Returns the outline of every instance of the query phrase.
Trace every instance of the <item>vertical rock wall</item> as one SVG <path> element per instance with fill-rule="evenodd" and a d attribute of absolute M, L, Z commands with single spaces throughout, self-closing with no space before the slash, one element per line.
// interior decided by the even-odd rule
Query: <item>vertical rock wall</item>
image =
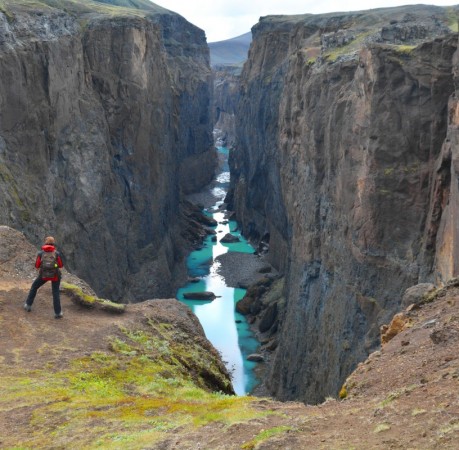
<path fill-rule="evenodd" d="M 0 222 L 23 231 L 38 244 L 45 234 L 54 234 L 60 244 L 68 266 L 93 286 L 100 295 L 116 299 L 133 300 L 174 295 L 176 281 L 184 267 L 182 263 L 186 243 L 180 235 L 185 224 L 180 207 L 181 192 L 193 191 L 211 180 L 215 163 L 209 114 L 211 81 L 208 51 L 203 32 L 176 15 L 170 14 L 141 17 L 129 14 L 109 16 L 89 13 L 83 17 L 57 10 L 16 9 L 10 5 L 8 15 L 0 13 Z"/>
<path fill-rule="evenodd" d="M 214 88 L 213 104 L 214 120 L 215 127 L 214 130 L 214 137 L 218 143 L 225 146 L 232 147 L 236 140 L 236 115 L 239 99 L 239 92 L 241 67 L 236 65 L 222 65 L 213 67 Z"/>
<path fill-rule="evenodd" d="M 254 29 L 254 41 L 242 77 L 242 96 L 238 113 L 238 143 L 232 157 L 233 186 L 229 197 L 243 225 L 244 232 L 254 239 L 270 238 L 270 260 L 286 274 L 285 293 L 287 303 L 279 344 L 268 380 L 270 391 L 278 398 L 317 402 L 337 393 L 341 384 L 356 364 L 378 345 L 379 329 L 397 310 L 404 289 L 421 281 L 447 278 L 456 273 L 457 250 L 454 218 L 457 207 L 454 159 L 456 136 L 456 107 L 453 68 L 457 36 L 431 40 L 415 49 L 368 43 L 363 49 L 329 62 L 321 62 L 314 46 L 320 44 L 320 35 L 350 18 L 330 16 L 320 19 L 274 17 L 262 20 Z"/>

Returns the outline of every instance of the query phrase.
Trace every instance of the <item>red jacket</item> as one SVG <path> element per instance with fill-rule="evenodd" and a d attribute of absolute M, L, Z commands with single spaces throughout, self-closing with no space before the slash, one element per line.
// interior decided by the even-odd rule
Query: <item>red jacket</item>
<path fill-rule="evenodd" d="M 35 264 L 35 268 L 39 269 L 41 265 L 41 255 L 45 252 L 51 252 L 55 251 L 56 253 L 56 262 L 59 268 L 63 268 L 63 263 L 60 255 L 56 250 L 55 246 L 51 245 L 43 245 L 42 247 L 42 251 L 38 253 Z M 52 281 L 58 281 L 59 279 L 59 274 L 56 274 L 56 276 L 52 278 L 43 278 L 43 280 Z"/>

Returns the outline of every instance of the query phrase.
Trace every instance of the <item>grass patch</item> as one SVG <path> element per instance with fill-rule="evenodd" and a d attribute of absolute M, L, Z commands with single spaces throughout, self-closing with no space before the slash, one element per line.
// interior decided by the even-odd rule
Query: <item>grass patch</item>
<path fill-rule="evenodd" d="M 458 12 L 455 8 L 451 7 L 447 8 L 446 7 L 447 15 L 447 25 L 453 33 L 454 32 L 458 32 L 459 30 L 459 16 Z"/>
<path fill-rule="evenodd" d="M 81 0 L 0 0 L 0 11 L 4 12 L 7 16 L 9 21 L 14 20 L 14 11 L 37 11 L 35 10 L 50 11 L 53 9 L 63 11 L 77 18 L 84 28 L 88 21 L 83 16 L 95 13 L 106 15 L 112 17 L 137 17 L 144 18 L 152 14 L 170 14 L 170 11 L 147 0 L 109 0 L 103 1 Z"/>
<path fill-rule="evenodd" d="M 261 431 L 254 439 L 242 445 L 242 449 L 246 449 L 250 450 L 254 449 L 256 445 L 267 440 L 273 436 L 285 433 L 290 432 L 293 428 L 289 426 L 278 426 L 280 427 L 275 427 L 265 430 Z"/>
<path fill-rule="evenodd" d="M 382 424 L 377 425 L 374 430 L 374 433 L 379 433 L 390 430 L 391 428 L 390 424 L 386 423 L 382 423 Z"/>
<path fill-rule="evenodd" d="M 428 412 L 424 409 L 420 409 L 416 408 L 412 411 L 411 415 L 414 417 L 425 414 L 426 413 Z"/>
<path fill-rule="evenodd" d="M 345 45 L 337 47 L 330 48 L 324 52 L 323 57 L 329 62 L 334 62 L 341 56 L 347 55 L 357 51 L 361 48 L 364 43 L 365 39 L 372 34 L 372 31 L 366 31 L 368 32 L 361 33 L 352 41 Z"/>
<path fill-rule="evenodd" d="M 69 296 L 74 303 L 87 308 L 95 308 L 102 309 L 114 313 L 121 313 L 125 312 L 126 305 L 113 302 L 109 300 L 103 299 L 84 293 L 80 287 L 69 283 L 63 282 L 61 284 L 61 290 Z"/>
<path fill-rule="evenodd" d="M 416 47 L 416 45 L 395 45 L 390 47 L 395 50 L 396 53 L 403 55 L 408 55 L 412 53 L 412 52 Z"/>
<path fill-rule="evenodd" d="M 151 323 L 145 330 L 120 330 L 120 335 L 111 339 L 111 351 L 101 351 L 73 360 L 67 368 L 54 371 L 50 367 L 7 375 L 6 371 L 0 372 L 0 410 L 11 415 L 19 408 L 29 411 L 30 419 L 21 436 L 14 436 L 14 443 L 19 448 L 93 448 L 97 446 L 105 449 L 150 447 L 166 438 L 166 434 L 175 429 L 190 430 L 215 422 L 227 425 L 264 416 L 271 412 L 256 411 L 250 407 L 252 399 L 248 397 L 237 397 L 219 392 L 211 392 L 208 386 L 210 376 L 223 378 L 216 364 L 216 356 L 202 348 L 188 337 L 166 324 Z"/>

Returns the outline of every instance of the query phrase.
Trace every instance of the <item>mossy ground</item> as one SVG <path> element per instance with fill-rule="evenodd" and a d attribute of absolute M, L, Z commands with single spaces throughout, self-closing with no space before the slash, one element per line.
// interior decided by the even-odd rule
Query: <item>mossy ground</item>
<path fill-rule="evenodd" d="M 237 397 L 219 392 L 212 392 L 211 386 L 219 385 L 229 388 L 229 381 L 219 369 L 216 353 L 207 351 L 203 341 L 172 325 L 146 317 L 134 326 L 129 320 L 126 326 L 119 326 L 117 333 L 107 337 L 108 348 L 95 351 L 70 360 L 64 367 L 53 359 L 38 367 L 17 371 L 17 365 L 3 365 L 0 375 L 0 410 L 4 415 L 13 417 L 20 411 L 27 411 L 26 432 L 14 440 L 15 448 L 142 448 L 163 440 L 176 430 L 194 430 L 212 423 L 228 426 L 237 422 L 250 420 L 270 413 L 251 409 L 251 397 Z"/>
<path fill-rule="evenodd" d="M 81 15 L 95 13 L 113 16 L 129 16 L 144 17 L 149 14 L 159 13 L 164 14 L 171 13 L 168 10 L 145 0 L 115 0 L 111 1 L 83 0 L 0 0 L 0 11 L 4 12 L 9 18 L 14 18 L 14 10 L 39 10 L 48 11 L 52 9 L 62 10 L 70 14 L 75 15 L 82 19 Z"/>
<path fill-rule="evenodd" d="M 249 409 L 250 399 L 241 397 L 237 398 L 219 393 L 210 393 L 199 387 L 176 366 L 141 355 L 127 355 L 123 353 L 114 354 L 108 353 L 95 353 L 87 357 L 74 361 L 69 369 L 53 372 L 50 368 L 26 372 L 18 376 L 2 375 L 2 395 L 0 406 L 4 412 L 11 408 L 29 409 L 30 413 L 29 427 L 31 431 L 26 438 L 15 442 L 16 446 L 28 448 L 50 448 L 54 446 L 80 448 L 96 447 L 107 448 L 119 448 L 122 442 L 126 448 L 140 448 L 144 445 L 150 445 L 164 438 L 164 434 L 175 429 L 187 427 L 192 429 L 213 422 L 223 423 L 228 425 L 241 420 L 248 420 L 261 414 Z"/>
<path fill-rule="evenodd" d="M 113 302 L 109 300 L 99 298 L 99 297 L 90 295 L 86 293 L 79 287 L 75 285 L 65 282 L 61 282 L 61 290 L 69 295 L 73 302 L 82 306 L 90 308 L 95 307 L 101 308 L 111 312 L 118 313 L 122 313 L 125 311 L 126 305 Z"/>

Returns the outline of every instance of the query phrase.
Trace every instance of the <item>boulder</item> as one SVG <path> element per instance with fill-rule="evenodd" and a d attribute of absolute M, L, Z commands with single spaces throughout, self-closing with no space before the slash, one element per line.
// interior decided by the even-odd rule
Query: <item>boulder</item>
<path fill-rule="evenodd" d="M 246 359 L 249 361 L 256 362 L 264 362 L 264 358 L 263 355 L 254 353 L 255 354 L 248 355 Z"/>
<path fill-rule="evenodd" d="M 222 243 L 233 243 L 240 242 L 240 241 L 239 237 L 235 236 L 230 233 L 228 233 L 219 241 Z"/>
<path fill-rule="evenodd" d="M 405 308 L 412 304 L 417 304 L 421 303 L 424 299 L 426 294 L 430 293 L 431 291 L 435 290 L 435 286 L 431 283 L 422 283 L 413 286 L 407 289 L 404 293 L 402 300 L 402 307 Z"/>
<path fill-rule="evenodd" d="M 254 302 L 254 301 L 253 297 L 246 295 L 241 299 L 241 300 L 236 303 L 236 311 L 240 313 L 241 314 L 246 315 L 250 313 L 251 307 Z"/>
<path fill-rule="evenodd" d="M 263 274 L 270 273 L 272 271 L 272 267 L 270 265 L 266 265 L 262 267 L 257 271 L 261 274 Z"/>
<path fill-rule="evenodd" d="M 216 297 L 214 293 L 209 291 L 205 291 L 201 292 L 191 292 L 185 293 L 183 294 L 185 299 L 192 300 L 199 300 L 210 301 L 215 299 Z"/>
<path fill-rule="evenodd" d="M 402 313 L 397 313 L 393 318 L 389 325 L 383 325 L 381 328 L 381 344 L 383 345 L 387 343 L 391 340 L 398 334 L 410 326 L 410 319 L 406 315 Z"/>
<path fill-rule="evenodd" d="M 202 278 L 196 277 L 189 277 L 188 280 L 189 283 L 197 283 L 202 280 L 200 279 Z"/>

